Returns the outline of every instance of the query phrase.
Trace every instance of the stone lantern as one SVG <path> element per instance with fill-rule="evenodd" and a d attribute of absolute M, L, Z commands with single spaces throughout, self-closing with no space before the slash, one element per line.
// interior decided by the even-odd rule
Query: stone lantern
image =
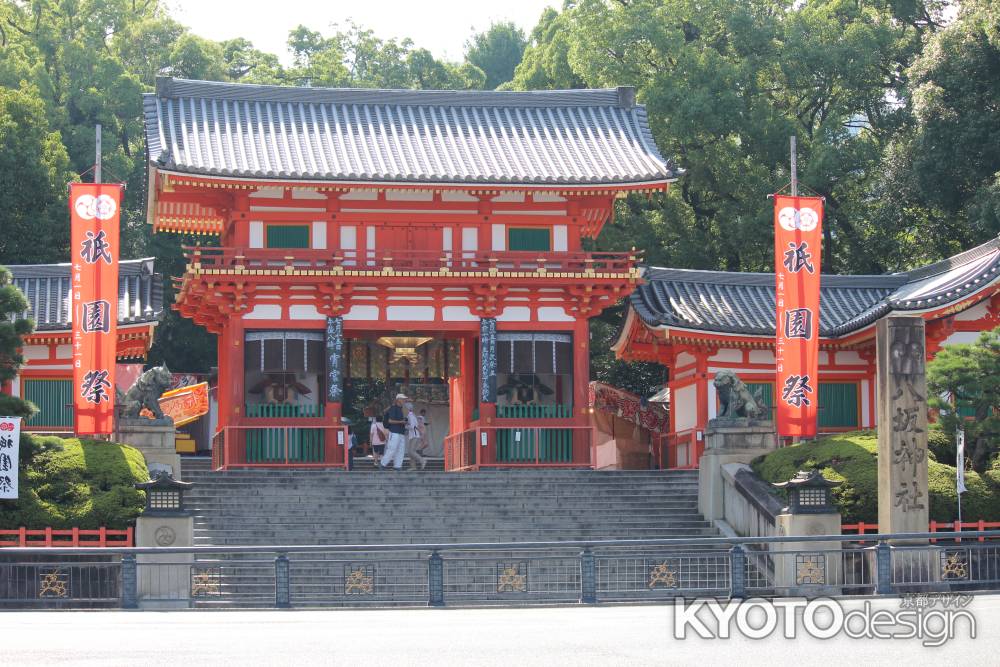
<path fill-rule="evenodd" d="M 792 514 L 822 514 L 836 511 L 832 501 L 831 489 L 839 486 L 841 482 L 826 479 L 819 470 L 814 469 L 809 471 L 800 471 L 791 479 L 787 481 L 773 484 L 776 488 L 787 489 L 789 504 L 786 512 Z"/>
<path fill-rule="evenodd" d="M 158 474 L 155 479 L 146 482 L 134 484 L 135 488 L 146 492 L 146 504 L 143 516 L 177 516 L 184 515 L 184 493 L 192 487 L 194 483 L 175 480 L 169 473 L 163 471 Z"/>

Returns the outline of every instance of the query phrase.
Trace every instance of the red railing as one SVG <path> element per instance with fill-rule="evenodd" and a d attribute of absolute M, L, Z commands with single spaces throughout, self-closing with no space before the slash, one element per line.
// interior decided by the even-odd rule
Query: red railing
<path fill-rule="evenodd" d="M 447 470 L 477 470 L 485 468 L 592 468 L 595 457 L 596 436 L 592 426 L 561 426 L 539 427 L 499 426 L 495 427 L 477 427 L 445 438 L 445 461 Z"/>
<path fill-rule="evenodd" d="M 114 530 L 103 527 L 96 529 L 54 529 L 50 527 L 42 529 L 28 529 L 27 528 L 0 530 L 0 547 L 134 547 L 134 530 L 131 526 L 123 530 Z"/>
<path fill-rule="evenodd" d="M 938 532 L 960 532 L 966 529 L 978 531 L 1000 528 L 1000 522 L 989 522 L 982 520 L 966 522 L 944 522 L 930 521 L 928 531 L 933 533 Z M 842 533 L 863 535 L 878 532 L 878 523 L 871 523 L 860 522 L 852 524 L 841 524 Z M 985 537 L 979 536 L 978 541 L 985 541 Z M 933 544 L 937 539 L 930 539 Z"/>
<path fill-rule="evenodd" d="M 241 425 L 224 427 L 214 435 L 212 443 L 213 469 L 219 470 L 234 467 L 296 467 L 348 468 L 349 431 L 346 426 L 301 425 Z"/>
<path fill-rule="evenodd" d="M 637 257 L 636 253 L 508 251 L 504 252 L 395 250 L 382 249 L 365 251 L 341 250 L 235 248 L 231 247 L 218 248 L 185 246 L 185 255 L 189 263 L 204 269 L 242 269 L 249 270 L 272 269 L 378 271 L 389 269 L 396 271 L 428 271 L 446 274 L 450 271 L 475 272 L 506 271 L 546 273 L 551 272 L 628 274 L 636 265 Z"/>

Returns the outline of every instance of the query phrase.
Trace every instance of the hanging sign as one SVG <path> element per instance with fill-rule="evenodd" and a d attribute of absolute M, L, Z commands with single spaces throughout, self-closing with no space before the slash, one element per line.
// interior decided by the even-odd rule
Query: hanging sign
<path fill-rule="evenodd" d="M 18 499 L 19 442 L 21 417 L 0 417 L 0 499 Z"/>
<path fill-rule="evenodd" d="M 497 331 L 495 318 L 483 318 L 480 322 L 480 403 L 496 403 L 497 397 Z"/>
<path fill-rule="evenodd" d="M 75 183 L 70 185 L 72 325 L 74 395 L 74 430 L 77 435 L 108 434 L 113 431 L 118 304 L 119 214 L 123 184 Z"/>
<path fill-rule="evenodd" d="M 965 481 L 965 435 L 964 430 L 960 428 L 956 433 L 956 488 L 957 494 L 961 494 L 967 492 Z"/>
<path fill-rule="evenodd" d="M 818 399 L 818 374 L 820 307 L 820 269 L 823 207 L 822 199 L 817 197 L 796 197 L 775 195 L 776 343 L 777 433 L 783 436 L 814 437 L 817 431 Z"/>
<path fill-rule="evenodd" d="M 338 403 L 343 400 L 343 348 L 344 344 L 343 329 L 343 320 L 342 316 L 327 317 L 326 325 L 325 348 L 327 359 L 327 402 Z"/>

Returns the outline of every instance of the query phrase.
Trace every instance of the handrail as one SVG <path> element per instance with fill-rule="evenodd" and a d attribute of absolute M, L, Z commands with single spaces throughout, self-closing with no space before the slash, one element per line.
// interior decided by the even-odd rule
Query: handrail
<path fill-rule="evenodd" d="M 231 553 L 365 553 L 398 551 L 413 552 L 524 551 L 554 549 L 583 549 L 645 547 L 664 547 L 690 545 L 724 545 L 735 546 L 752 544 L 824 542 L 919 542 L 935 538 L 979 537 L 1000 539 L 1000 530 L 986 531 L 924 533 L 898 533 L 867 535 L 861 541 L 857 535 L 817 535 L 738 537 L 698 537 L 619 540 L 581 540 L 528 542 L 456 543 L 287 545 L 221 546 L 100 548 L 64 548 L 8 547 L 0 548 L 0 554 L 51 555 L 160 554 Z"/>

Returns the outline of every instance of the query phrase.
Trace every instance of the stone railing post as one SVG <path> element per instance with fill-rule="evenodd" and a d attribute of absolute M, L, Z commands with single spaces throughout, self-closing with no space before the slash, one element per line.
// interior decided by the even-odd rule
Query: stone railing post
<path fill-rule="evenodd" d="M 290 608 L 290 583 L 289 560 L 286 554 L 280 553 L 275 559 L 274 563 L 275 573 L 275 606 L 278 608 Z"/>
<path fill-rule="evenodd" d="M 121 560 L 121 569 L 122 585 L 121 592 L 123 609 L 138 609 L 137 563 L 135 556 L 131 554 L 124 554 Z"/>
<path fill-rule="evenodd" d="M 892 552 L 889 544 L 884 541 L 880 541 L 875 548 L 876 562 L 876 572 L 875 593 L 881 595 L 889 594 L 893 593 L 891 580 L 892 566 Z"/>
<path fill-rule="evenodd" d="M 444 606 L 443 565 L 443 560 L 437 550 L 433 551 L 428 560 L 429 605 L 437 607 Z"/>
<path fill-rule="evenodd" d="M 596 585 L 596 566 L 595 557 L 593 551 L 588 547 L 583 550 L 580 556 L 581 578 L 581 602 L 587 604 L 593 604 L 597 602 Z"/>

